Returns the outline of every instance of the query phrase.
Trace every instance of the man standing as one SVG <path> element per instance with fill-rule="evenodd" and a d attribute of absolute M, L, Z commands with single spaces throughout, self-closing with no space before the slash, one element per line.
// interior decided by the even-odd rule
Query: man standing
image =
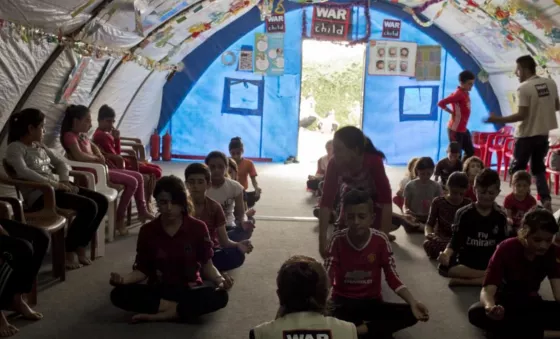
<path fill-rule="evenodd" d="M 551 197 L 545 174 L 546 170 L 544 160 L 547 154 L 549 145 L 548 141 L 549 131 L 557 128 L 558 126 L 555 112 L 560 109 L 560 105 L 557 86 L 553 79 L 543 78 L 536 75 L 537 64 L 531 56 L 527 55 L 516 59 L 517 66 L 516 73 L 521 84 L 518 89 L 518 112 L 506 117 L 500 117 L 492 115 L 485 121 L 489 123 L 508 123 L 519 122 L 514 134 L 515 142 L 512 165 L 510 171 L 512 175 L 517 171 L 525 170 L 530 160 L 531 172 L 536 179 L 537 189 L 543 206 L 551 211 Z"/>
<path fill-rule="evenodd" d="M 475 76 L 471 71 L 465 70 L 459 74 L 459 85 L 456 91 L 447 97 L 438 102 L 438 106 L 443 110 L 451 114 L 451 118 L 448 124 L 448 134 L 450 142 L 457 142 L 460 146 L 463 153 L 463 161 L 474 155 L 474 149 L 470 133 L 467 126 L 471 111 L 471 103 L 469 94 L 474 84 Z M 447 107 L 450 104 L 452 105 L 452 110 Z"/>

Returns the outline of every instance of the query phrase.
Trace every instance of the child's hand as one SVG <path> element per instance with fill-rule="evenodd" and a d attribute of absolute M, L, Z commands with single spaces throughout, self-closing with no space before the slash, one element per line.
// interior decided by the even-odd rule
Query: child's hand
<path fill-rule="evenodd" d="M 256 197 L 260 197 L 261 193 L 262 193 L 262 189 L 259 187 L 260 188 L 256 188 L 255 191 L 255 195 Z"/>
<path fill-rule="evenodd" d="M 502 320 L 504 316 L 505 311 L 502 305 L 493 305 L 495 306 L 485 307 L 486 315 L 490 318 L 494 320 Z"/>
<path fill-rule="evenodd" d="M 252 208 L 248 209 L 246 212 L 246 216 L 248 217 L 252 217 L 256 214 L 256 210 L 255 210 Z"/>
<path fill-rule="evenodd" d="M 243 223 L 242 221 L 241 227 L 242 227 L 244 231 L 249 232 L 249 231 L 253 231 L 255 227 L 254 223 L 251 221 L 244 221 Z"/>
<path fill-rule="evenodd" d="M 432 232 L 428 233 L 426 233 L 425 236 L 426 239 L 429 240 L 433 240 L 435 238 L 435 234 Z"/>
<path fill-rule="evenodd" d="M 117 129 L 113 129 L 111 132 L 112 135 L 114 139 L 119 139 L 120 137 L 120 131 Z"/>
<path fill-rule="evenodd" d="M 237 247 L 242 253 L 247 254 L 251 253 L 253 249 L 253 247 L 252 243 L 248 240 L 244 240 L 237 243 Z"/>
<path fill-rule="evenodd" d="M 231 289 L 232 286 L 233 288 L 234 280 L 234 279 L 226 273 L 221 273 L 223 274 L 216 279 L 217 290 L 227 290 Z"/>
<path fill-rule="evenodd" d="M 512 223 L 514 223 L 512 218 L 507 218 L 507 221 L 510 226 L 514 224 Z"/>
<path fill-rule="evenodd" d="M 116 286 L 123 285 L 125 284 L 124 277 L 123 277 L 118 273 L 111 273 L 110 276 L 110 283 L 112 286 Z"/>
<path fill-rule="evenodd" d="M 448 267 L 450 262 L 450 255 L 444 251 L 445 252 L 440 252 L 440 253 L 437 259 L 439 263 L 443 266 Z"/>
<path fill-rule="evenodd" d="M 425 322 L 429 320 L 429 311 L 427 307 L 423 304 L 419 302 L 417 302 L 411 305 L 411 309 L 416 319 L 419 321 Z"/>

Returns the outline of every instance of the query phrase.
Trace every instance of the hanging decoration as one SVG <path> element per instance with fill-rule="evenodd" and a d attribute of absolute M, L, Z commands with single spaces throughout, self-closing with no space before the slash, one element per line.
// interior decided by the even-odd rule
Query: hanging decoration
<path fill-rule="evenodd" d="M 285 9 L 283 5 L 283 0 L 279 0 L 273 14 L 266 18 L 265 28 L 267 33 L 285 33 Z"/>
<path fill-rule="evenodd" d="M 222 64 L 226 66 L 230 66 L 236 63 L 236 58 L 235 54 L 231 51 L 227 51 L 223 53 L 221 57 Z"/>
<path fill-rule="evenodd" d="M 433 25 L 434 23 L 441 15 L 450 2 L 452 2 L 455 0 L 446 0 L 443 4 L 441 8 L 437 11 L 433 18 L 428 21 L 424 21 L 418 17 L 417 12 L 420 13 L 420 11 L 416 11 L 413 9 L 409 7 L 405 7 L 403 10 L 412 16 L 412 17 L 417 24 L 423 27 L 429 27 Z M 436 1 L 439 2 L 441 1 Z"/>
<path fill-rule="evenodd" d="M 300 4 L 305 5 L 310 5 L 320 3 L 324 3 L 330 1 L 328 0 L 289 0 L 289 1 Z"/>
<path fill-rule="evenodd" d="M 360 1 L 352 3 L 337 4 L 335 3 L 329 3 L 327 7 L 335 8 L 340 7 L 344 8 L 346 7 L 350 7 L 350 13 L 352 13 L 354 7 L 363 7 L 364 9 L 365 32 L 364 36 L 358 39 L 352 40 L 350 33 L 345 40 L 337 40 L 331 39 L 330 41 L 334 43 L 339 43 L 348 46 L 352 46 L 357 44 L 361 44 L 368 43 L 370 39 L 371 35 L 371 17 L 369 9 L 369 1 L 367 0 L 365 1 Z M 310 37 L 306 34 L 308 25 L 307 12 L 306 10 L 303 10 L 302 21 L 302 38 L 305 39 Z"/>
<path fill-rule="evenodd" d="M 315 5 L 313 8 L 313 15 L 311 25 L 311 37 L 320 40 L 348 40 L 351 31 L 352 13 L 353 8 L 351 5 L 345 6 Z"/>
<path fill-rule="evenodd" d="M 64 37 L 61 30 L 57 36 L 46 32 L 39 28 L 33 28 L 10 22 L 0 19 L 0 28 L 9 34 L 13 39 L 20 39 L 26 43 L 33 41 L 45 41 L 50 44 L 56 44 L 70 48 L 79 55 L 86 57 L 93 56 L 99 58 L 106 56 L 116 58 L 121 58 L 123 62 L 134 62 L 143 67 L 149 70 L 163 71 L 178 70 L 178 65 L 171 65 L 165 64 L 164 60 L 158 61 L 138 55 L 134 55 L 131 51 L 123 50 L 110 49 L 106 47 L 97 46 L 73 39 L 69 37 Z"/>

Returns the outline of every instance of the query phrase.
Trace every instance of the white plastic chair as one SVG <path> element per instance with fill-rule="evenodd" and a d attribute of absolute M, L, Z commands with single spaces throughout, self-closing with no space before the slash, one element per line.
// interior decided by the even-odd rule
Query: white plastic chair
<path fill-rule="evenodd" d="M 109 207 L 107 215 L 108 219 L 107 228 L 107 241 L 112 242 L 114 239 L 115 226 L 116 200 L 118 195 L 118 191 L 108 186 L 108 169 L 106 165 L 95 163 L 73 161 L 68 159 L 65 160 L 70 166 L 75 167 L 87 168 L 95 170 L 98 179 L 95 184 L 94 191 L 101 193 L 109 200 Z M 104 233 L 102 228 L 102 232 L 98 232 L 98 243 L 105 241 Z"/>

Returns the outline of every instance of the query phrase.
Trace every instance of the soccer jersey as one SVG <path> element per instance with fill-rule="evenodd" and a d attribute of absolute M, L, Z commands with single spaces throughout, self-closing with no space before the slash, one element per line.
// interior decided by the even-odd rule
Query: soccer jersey
<path fill-rule="evenodd" d="M 448 127 L 451 130 L 457 132 L 467 132 L 467 126 L 471 111 L 471 104 L 470 97 L 468 92 L 459 87 L 452 94 L 438 102 L 438 106 L 443 109 L 449 104 L 451 104 L 453 113 L 451 115 L 451 119 L 449 120 Z"/>
<path fill-rule="evenodd" d="M 428 218 L 426 224 L 434 228 L 434 233 L 439 237 L 445 239 L 450 239 L 452 235 L 452 226 L 457 211 L 461 208 L 471 203 L 471 199 L 464 198 L 460 204 L 456 205 L 451 204 L 445 197 L 437 197 L 432 201 Z"/>
<path fill-rule="evenodd" d="M 333 286 L 332 295 L 357 299 L 382 299 L 381 286 L 382 270 L 389 286 L 396 292 L 402 289 L 404 285 L 397 274 L 391 246 L 385 234 L 375 229 L 370 229 L 369 238 L 361 248 L 356 247 L 349 241 L 348 228 L 334 233 L 329 249 L 328 257 L 325 261 L 325 265 Z"/>
<path fill-rule="evenodd" d="M 521 226 L 521 222 L 525 214 L 535 206 L 537 205 L 537 201 L 532 195 L 528 194 L 524 199 L 520 201 L 515 197 L 514 193 L 509 193 L 505 198 L 503 207 L 511 211 L 513 222 L 513 227 L 517 228 Z"/>

